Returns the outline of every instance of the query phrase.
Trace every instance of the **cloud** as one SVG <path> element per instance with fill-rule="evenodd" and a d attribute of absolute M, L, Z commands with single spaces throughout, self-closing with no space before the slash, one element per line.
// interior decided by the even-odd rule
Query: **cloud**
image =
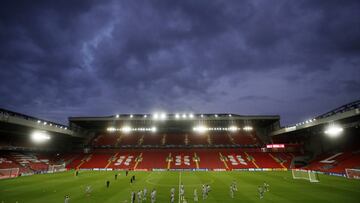
<path fill-rule="evenodd" d="M 358 98 L 360 35 L 360 17 L 358 12 L 360 5 L 359 1 L 347 1 L 340 4 L 336 1 L 246 1 L 127 1 L 118 1 L 34 2 L 13 1 L 5 2 L 0 9 L 0 64 L 1 70 L 0 105 L 13 110 L 64 122 L 68 116 L 81 115 L 104 115 L 122 112 L 141 113 L 162 109 L 169 111 L 228 112 L 252 114 L 268 113 L 279 114 L 285 118 L 285 123 L 293 122 L 323 110 Z M 336 92 L 341 92 L 341 97 L 331 97 Z M 333 102 L 324 103 L 325 99 Z"/>

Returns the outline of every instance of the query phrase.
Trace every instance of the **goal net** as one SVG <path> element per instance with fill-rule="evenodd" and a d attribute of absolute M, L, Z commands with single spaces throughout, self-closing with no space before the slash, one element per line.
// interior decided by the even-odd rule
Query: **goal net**
<path fill-rule="evenodd" d="M 297 169 L 293 169 L 292 172 L 293 179 L 300 179 L 309 180 L 311 182 L 319 182 L 319 178 L 317 173 L 315 171 L 307 170 Z"/>
<path fill-rule="evenodd" d="M 6 169 L 0 169 L 0 179 L 13 178 L 18 177 L 19 173 L 19 168 L 8 168 Z"/>
<path fill-rule="evenodd" d="M 360 181 L 360 169 L 346 169 L 346 172 L 347 178 L 352 179 L 359 179 Z"/>
<path fill-rule="evenodd" d="M 59 165 L 49 165 L 49 167 L 48 172 L 51 173 L 61 172 L 66 171 L 65 165 L 63 164 Z"/>

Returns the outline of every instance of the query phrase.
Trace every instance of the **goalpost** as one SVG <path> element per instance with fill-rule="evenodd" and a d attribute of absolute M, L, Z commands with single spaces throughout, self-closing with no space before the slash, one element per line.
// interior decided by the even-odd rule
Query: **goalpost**
<path fill-rule="evenodd" d="M 311 182 L 319 182 L 318 172 L 317 174 L 316 171 L 307 170 L 299 169 L 293 169 L 292 172 L 293 179 L 300 179 L 309 180 Z"/>
<path fill-rule="evenodd" d="M 13 178 L 18 177 L 19 173 L 19 168 L 7 168 L 5 169 L 0 169 L 0 179 Z"/>
<path fill-rule="evenodd" d="M 346 174 L 347 178 L 352 179 L 359 179 L 360 181 L 360 169 L 344 169 L 346 170 Z"/>
<path fill-rule="evenodd" d="M 63 164 L 59 165 L 49 165 L 48 172 L 49 173 L 53 173 L 66 171 L 65 165 Z"/>

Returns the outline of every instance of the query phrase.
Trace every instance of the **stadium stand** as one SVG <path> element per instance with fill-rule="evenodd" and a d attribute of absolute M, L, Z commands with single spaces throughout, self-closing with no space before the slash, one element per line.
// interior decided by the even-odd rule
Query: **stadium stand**
<path fill-rule="evenodd" d="M 67 165 L 67 168 L 79 169 L 100 168 L 139 170 L 166 169 L 212 169 L 210 170 L 218 169 L 227 170 L 253 168 L 271 168 L 280 169 L 289 168 L 292 155 L 285 153 L 272 153 L 260 152 L 256 150 L 244 151 L 233 149 L 170 149 L 130 150 L 98 150 L 90 154 L 80 156 Z M 283 157 L 284 160 L 280 161 L 278 157 Z"/>
<path fill-rule="evenodd" d="M 349 151 L 347 152 L 343 152 L 328 154 L 328 153 L 320 155 L 313 160 L 308 166 L 304 167 L 306 169 L 315 170 L 325 172 L 341 173 L 345 173 L 345 169 L 348 168 L 360 168 L 360 151 Z"/>

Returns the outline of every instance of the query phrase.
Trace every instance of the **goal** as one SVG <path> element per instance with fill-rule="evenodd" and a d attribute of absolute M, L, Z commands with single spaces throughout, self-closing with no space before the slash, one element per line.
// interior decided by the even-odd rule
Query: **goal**
<path fill-rule="evenodd" d="M 352 179 L 359 179 L 360 181 L 360 169 L 346 169 L 346 174 L 347 178 Z"/>
<path fill-rule="evenodd" d="M 48 172 L 49 173 L 53 173 L 66 171 L 65 165 L 63 164 L 61 165 L 49 165 Z"/>
<path fill-rule="evenodd" d="M 0 179 L 13 178 L 18 177 L 19 173 L 19 168 L 7 168 L 5 169 L 0 169 Z"/>
<path fill-rule="evenodd" d="M 293 179 L 300 179 L 309 180 L 311 182 L 319 182 L 319 180 L 318 173 L 315 171 L 299 169 L 293 169 L 292 172 Z"/>

